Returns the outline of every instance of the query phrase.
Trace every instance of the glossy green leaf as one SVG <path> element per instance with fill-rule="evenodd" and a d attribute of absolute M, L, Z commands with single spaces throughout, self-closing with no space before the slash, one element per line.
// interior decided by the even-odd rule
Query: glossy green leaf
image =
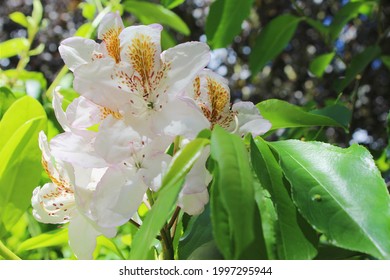
<path fill-rule="evenodd" d="M 253 179 L 247 150 L 242 139 L 236 135 L 231 134 L 218 126 L 213 129 L 211 140 L 211 156 L 214 162 L 213 175 L 213 181 L 211 189 L 211 217 L 212 221 L 214 238 L 218 247 L 225 259 L 266 259 L 267 256 L 265 243 L 261 225 L 261 218 L 254 197 Z"/>
<path fill-rule="evenodd" d="M 279 16 L 275 18 L 264 27 L 261 31 L 257 38 L 249 59 L 249 64 L 253 75 L 260 71 L 268 62 L 274 59 L 277 55 L 281 53 L 293 36 L 298 25 L 302 18 L 297 17 L 290 14 L 285 14 Z"/>
<path fill-rule="evenodd" d="M 163 179 L 161 188 L 158 194 L 158 197 L 152 208 L 148 213 L 142 225 L 137 233 L 134 237 L 130 254 L 130 259 L 146 259 L 149 250 L 156 236 L 168 219 L 176 204 L 177 198 L 182 186 L 183 181 L 186 175 L 191 169 L 193 165 L 200 156 L 204 147 L 209 144 L 209 140 L 205 139 L 195 139 L 187 144 L 186 146 L 175 155 L 166 174 Z"/>
<path fill-rule="evenodd" d="M 26 210 L 29 207 L 33 189 L 38 185 L 42 171 L 41 162 L 41 153 L 38 144 L 38 135 L 41 130 L 46 130 L 46 124 L 47 120 L 45 112 L 39 102 L 30 97 L 26 96 L 14 102 L 4 115 L 0 123 L 0 224 L 0 235 L 6 230 L 10 230 Z"/>
<path fill-rule="evenodd" d="M 230 44 L 233 40 L 235 36 L 239 34 L 242 28 L 242 23 L 249 15 L 253 2 L 253 0 L 240 1 L 239 8 L 237 6 L 237 0 L 217 0 L 211 4 L 209 13 L 207 18 L 206 25 L 206 35 L 209 43 L 212 48 L 221 48 L 225 47 Z"/>
<path fill-rule="evenodd" d="M 259 110 L 265 119 L 267 119 L 271 122 L 272 126 L 272 130 L 283 128 L 301 127 L 322 126 L 331 126 L 342 127 L 346 129 L 345 123 L 340 122 L 328 116 L 318 114 L 311 112 L 306 112 L 300 107 L 281 100 L 274 99 L 271 99 L 261 102 L 256 105 Z"/>
<path fill-rule="evenodd" d="M 351 121 L 352 116 L 352 112 L 346 107 L 340 104 L 335 104 L 319 109 L 310 111 L 310 113 L 316 114 L 319 115 L 326 116 L 334 120 L 335 120 L 345 128 L 348 128 Z"/>
<path fill-rule="evenodd" d="M 123 5 L 125 10 L 133 14 L 141 20 L 145 24 L 158 23 L 166 25 L 179 32 L 185 35 L 190 35 L 190 30 L 185 22 L 176 14 L 163 6 L 157 4 L 146 2 L 137 1 L 131 0 L 126 0 Z"/>
<path fill-rule="evenodd" d="M 219 251 L 215 243 L 212 232 L 212 228 L 210 216 L 210 205 L 208 204 L 203 212 L 198 216 L 192 217 L 186 231 L 181 239 L 180 239 L 178 251 L 179 259 L 186 260 L 199 260 L 222 259 L 222 256 Z"/>
<path fill-rule="evenodd" d="M 362 1 L 360 2 L 352 2 L 348 3 L 339 10 L 335 16 L 330 26 L 329 25 L 329 30 L 330 40 L 333 41 L 338 37 L 342 29 L 349 21 L 357 16 L 360 12 L 363 6 L 372 5 L 376 5 L 375 1 Z"/>
<path fill-rule="evenodd" d="M 322 77 L 327 67 L 331 62 L 333 59 L 335 55 L 335 52 L 331 52 L 331 53 L 322 54 L 311 61 L 309 67 L 310 72 L 314 74 L 317 77 Z"/>
<path fill-rule="evenodd" d="M 185 2 L 185 0 L 161 0 L 162 5 L 167 8 L 170 9 L 172 9 L 176 7 Z"/>
<path fill-rule="evenodd" d="M 288 192 L 283 181 L 283 174 L 279 165 L 265 141 L 261 137 L 251 140 L 251 161 L 254 169 L 263 187 L 269 191 L 277 213 L 276 232 L 277 243 L 276 244 L 278 259 L 284 259 L 288 260 L 297 259 L 312 259 L 317 255 L 316 244 L 318 242 L 315 231 L 311 230 L 311 233 L 308 229 L 308 225 L 304 225 L 301 217 Z M 306 238 L 310 233 L 311 239 Z"/>
<path fill-rule="evenodd" d="M 0 43 L 0 59 L 2 58 L 6 58 L 18 55 L 23 52 L 24 52 L 28 51 L 29 47 L 29 43 L 27 39 L 25 38 L 14 38 Z"/>
<path fill-rule="evenodd" d="M 19 252 L 48 247 L 55 246 L 61 246 L 68 243 L 68 229 L 66 228 L 61 228 L 63 229 L 59 229 L 44 233 L 38 235 L 26 240 L 20 244 L 17 250 Z"/>
<path fill-rule="evenodd" d="M 366 253 L 380 259 L 390 259 L 390 197 L 383 179 L 374 162 L 370 153 L 363 146 L 354 145 L 346 149 L 319 142 L 305 142 L 294 140 L 273 142 L 271 146 L 279 152 L 281 166 L 285 175 L 291 184 L 293 200 L 303 215 L 315 229 L 325 234 L 332 244 L 347 249 Z"/>
<path fill-rule="evenodd" d="M 28 22 L 26 16 L 22 13 L 18 11 L 11 13 L 9 16 L 10 19 L 16 23 L 17 23 L 26 28 L 28 27 Z"/>
<path fill-rule="evenodd" d="M 7 110 L 12 104 L 16 99 L 16 98 L 12 92 L 11 90 L 6 87 L 0 87 L 0 121 L 2 117 Z"/>
<path fill-rule="evenodd" d="M 364 69 L 368 66 L 371 61 L 380 56 L 381 52 L 381 48 L 377 45 L 372 46 L 368 47 L 358 54 L 353 57 L 351 62 L 346 71 L 345 77 L 341 79 L 334 82 L 333 87 L 337 93 L 341 92 L 355 79 L 358 74 L 362 73 Z"/>

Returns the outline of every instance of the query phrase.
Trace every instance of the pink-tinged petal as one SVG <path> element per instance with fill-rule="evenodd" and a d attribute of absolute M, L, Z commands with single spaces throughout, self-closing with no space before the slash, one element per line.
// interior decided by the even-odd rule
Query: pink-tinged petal
<path fill-rule="evenodd" d="M 135 152 L 134 147 L 137 151 L 137 145 L 141 147 L 141 136 L 135 131 L 131 127 L 127 126 L 123 121 L 117 120 L 111 116 L 108 116 L 102 123 L 99 129 L 94 145 L 97 154 L 98 154 L 109 164 L 117 164 L 127 159 Z"/>
<path fill-rule="evenodd" d="M 140 79 L 142 84 L 145 88 L 151 86 L 151 81 L 160 69 L 160 58 L 161 48 L 160 44 L 162 27 L 156 24 L 149 26 L 132 26 L 124 29 L 119 36 L 121 44 L 121 58 L 130 64 L 137 74 Z"/>
<path fill-rule="evenodd" d="M 73 129 L 76 133 L 87 129 L 101 122 L 103 118 L 102 107 L 94 103 L 83 97 L 79 97 L 74 99 L 71 104 L 67 107 L 66 114 L 67 120 L 69 124 Z"/>
<path fill-rule="evenodd" d="M 78 67 L 84 64 L 90 63 L 93 60 L 95 52 L 99 52 L 99 44 L 92 40 L 79 37 L 73 37 L 63 40 L 59 47 L 59 51 L 62 58 L 69 69 L 69 70 L 74 71 Z"/>
<path fill-rule="evenodd" d="M 108 58 L 102 58 L 102 59 L 80 66 L 74 72 L 75 77 L 74 82 L 74 87 L 76 91 L 89 100 L 96 104 L 109 109 L 116 113 L 120 113 L 121 109 L 130 105 L 130 96 L 118 87 L 120 87 L 115 76 L 116 71 L 121 67 L 125 67 L 125 65 L 116 65 L 112 59 Z"/>
<path fill-rule="evenodd" d="M 92 259 L 94 250 L 96 246 L 96 239 L 102 232 L 97 231 L 87 218 L 86 218 L 80 214 L 77 214 L 72 217 L 68 228 L 69 244 L 72 250 L 78 259 Z"/>
<path fill-rule="evenodd" d="M 119 63 L 121 59 L 120 56 L 120 44 L 119 35 L 124 28 L 122 20 L 119 13 L 107 13 L 103 18 L 99 26 L 98 31 L 98 38 L 102 40 L 107 51 L 108 55 L 114 59 L 116 63 Z"/>
<path fill-rule="evenodd" d="M 92 137 L 95 133 L 91 132 L 91 137 L 87 137 L 65 132 L 54 137 L 51 141 L 52 154 L 57 158 L 63 161 L 67 162 L 83 167 L 88 168 L 95 167 L 97 168 L 106 167 L 107 164 L 105 160 L 98 155 L 94 150 Z"/>
<path fill-rule="evenodd" d="M 204 209 L 204 206 L 208 203 L 209 199 L 209 195 L 207 189 L 199 193 L 189 194 L 182 194 L 182 193 L 179 195 L 179 199 L 178 206 L 181 207 L 184 212 L 190 215 L 198 215 L 202 213 Z"/>
<path fill-rule="evenodd" d="M 158 135 L 176 136 L 180 135 L 193 140 L 199 132 L 204 129 L 210 127 L 210 124 L 194 102 L 188 98 L 182 97 L 180 98 L 174 98 L 166 104 L 161 111 L 156 113 L 153 117 L 153 130 Z"/>
<path fill-rule="evenodd" d="M 255 137 L 263 134 L 270 130 L 272 126 L 270 122 L 262 117 L 259 111 L 255 105 L 251 102 L 238 102 L 233 105 L 232 110 L 237 113 L 238 125 L 238 133 L 242 136 L 248 133 L 250 133 Z"/>
<path fill-rule="evenodd" d="M 57 120 L 65 132 L 66 131 L 70 132 L 70 129 L 67 117 L 65 113 L 62 108 L 62 103 L 63 97 L 59 92 L 59 87 L 57 87 L 54 91 L 52 104 L 56 117 Z"/>
<path fill-rule="evenodd" d="M 42 223 L 59 224 L 67 223 L 70 217 L 75 210 L 75 204 L 73 192 L 65 192 L 65 190 L 52 183 L 46 183 L 42 188 L 38 187 L 34 189 L 32 199 L 31 201 L 33 209 L 33 215 L 35 219 Z"/>
<path fill-rule="evenodd" d="M 170 66 L 167 75 L 166 83 L 167 89 L 166 95 L 167 94 L 179 95 L 189 84 L 191 84 L 196 75 L 207 65 L 210 59 L 209 47 L 206 44 L 198 42 L 191 42 L 178 45 L 165 51 L 161 55 L 162 63 Z"/>
<path fill-rule="evenodd" d="M 135 173 L 135 171 L 127 169 L 109 168 L 97 185 L 92 204 L 92 213 L 95 218 L 95 222 L 101 227 L 109 228 L 124 225 L 135 214 L 142 201 L 147 188 L 138 178 Z"/>

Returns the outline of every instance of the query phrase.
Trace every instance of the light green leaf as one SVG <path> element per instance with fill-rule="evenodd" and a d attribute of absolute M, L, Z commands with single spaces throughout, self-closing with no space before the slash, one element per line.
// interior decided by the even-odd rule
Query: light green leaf
<path fill-rule="evenodd" d="M 383 179 L 374 162 L 370 153 L 363 146 L 354 145 L 346 149 L 319 142 L 305 142 L 293 140 L 275 142 L 270 145 L 279 153 L 281 166 L 285 175 L 292 186 L 292 197 L 302 214 L 314 228 L 321 232 L 335 245 L 346 249 L 360 251 L 381 259 L 390 259 L 390 197 Z"/>
<path fill-rule="evenodd" d="M 172 9 L 178 6 L 183 3 L 184 3 L 185 0 L 162 0 L 161 2 L 163 6 L 169 9 Z"/>
<path fill-rule="evenodd" d="M 94 19 L 96 11 L 96 6 L 94 4 L 88 3 L 80 3 L 80 6 L 82 10 L 82 13 L 83 17 L 90 21 L 92 21 Z"/>
<path fill-rule="evenodd" d="M 261 218 L 254 197 L 253 179 L 247 150 L 242 139 L 236 135 L 231 134 L 218 126 L 213 129 L 211 140 L 211 156 L 214 162 L 213 177 L 213 182 L 211 188 L 211 215 L 214 239 L 220 251 L 223 255 L 225 259 L 267 259 L 267 253 L 261 223 Z"/>
<path fill-rule="evenodd" d="M 14 38 L 0 43 L 0 59 L 2 58 L 6 58 L 18 55 L 23 52 L 24 52 L 28 51 L 29 47 L 29 43 L 27 39 L 25 38 Z"/>
<path fill-rule="evenodd" d="M 240 1 L 239 8 L 237 5 L 237 0 L 217 0 L 211 4 L 209 14 L 207 18 L 206 25 L 206 35 L 209 43 L 212 48 L 221 48 L 225 47 L 232 42 L 235 36 L 239 34 L 242 28 L 241 27 L 242 23 L 249 15 L 253 2 L 253 0 Z"/>
<path fill-rule="evenodd" d="M 26 210 L 29 207 L 33 189 L 38 185 L 41 175 L 42 170 L 41 163 L 41 153 L 38 144 L 38 135 L 41 130 L 46 130 L 46 124 L 47 120 L 45 112 L 39 102 L 30 97 L 26 96 L 15 101 L 5 114 L 0 123 L 0 229 L 0 235 L 4 234 L 4 230 L 10 230 Z"/>
<path fill-rule="evenodd" d="M 156 4 L 147 2 L 128 0 L 123 3 L 125 10 L 133 14 L 141 20 L 145 24 L 158 23 L 169 26 L 173 29 L 185 35 L 190 35 L 190 30 L 185 22 L 176 14 L 163 6 Z"/>
<path fill-rule="evenodd" d="M 40 54 L 44 51 L 45 45 L 42 43 L 40 44 L 35 48 L 29 51 L 28 54 L 30 56 L 35 56 Z"/>
<path fill-rule="evenodd" d="M 343 91 L 356 77 L 359 74 L 368 66 L 371 61 L 380 56 L 381 52 L 381 48 L 377 45 L 373 45 L 368 47 L 358 54 L 353 57 L 351 62 L 346 71 L 345 77 L 339 80 L 337 80 L 333 83 L 333 87 L 338 94 Z"/>
<path fill-rule="evenodd" d="M 130 259 L 146 259 L 150 248 L 156 236 L 168 219 L 176 204 L 178 195 L 181 189 L 183 181 L 186 175 L 191 169 L 193 165 L 200 156 L 204 147 L 209 144 L 209 140 L 197 138 L 190 142 L 181 150 L 175 155 L 166 174 L 163 179 L 161 188 L 158 194 L 158 197 L 152 208 L 148 213 L 142 225 L 134 237 L 130 254 Z"/>
<path fill-rule="evenodd" d="M 66 228 L 61 228 L 63 229 L 59 229 L 44 233 L 38 235 L 26 240 L 20 244 L 17 250 L 17 252 L 27 251 L 30 250 L 49 247 L 54 246 L 61 246 L 68 243 L 68 229 Z"/>
<path fill-rule="evenodd" d="M 332 117 L 322 115 L 312 112 L 308 112 L 304 111 L 301 107 L 296 106 L 284 101 L 275 99 L 271 99 L 261 102 L 256 105 L 259 110 L 265 119 L 269 120 L 272 125 L 272 130 L 283 128 L 301 127 L 322 126 L 333 126 L 347 128 L 344 123 L 332 118 Z"/>
<path fill-rule="evenodd" d="M 251 161 L 254 169 L 263 187 L 269 191 L 277 213 L 276 229 L 277 231 L 276 235 L 277 241 L 276 245 L 278 258 L 287 260 L 300 259 L 313 259 L 317 253 L 316 246 L 318 242 L 318 238 L 315 231 L 309 230 L 309 226 L 304 224 L 301 216 L 298 212 L 296 207 L 292 201 L 283 181 L 283 174 L 280 167 L 267 144 L 262 138 L 259 137 L 254 140 L 251 139 Z M 311 241 L 306 237 L 311 236 Z"/>
<path fill-rule="evenodd" d="M 321 78 L 323 75 L 327 67 L 333 59 L 335 55 L 335 52 L 330 52 L 332 53 L 328 53 L 320 55 L 311 61 L 310 64 L 309 68 L 310 72 L 314 74 L 317 77 Z"/>
<path fill-rule="evenodd" d="M 176 40 L 168 31 L 164 30 L 163 30 L 161 34 L 161 44 L 162 50 L 165 50 L 173 47 L 177 45 L 177 41 Z"/>
<path fill-rule="evenodd" d="M 38 72 L 23 70 L 19 71 L 15 69 L 11 69 L 2 72 L 4 75 L 11 79 L 17 78 L 25 82 L 29 80 L 34 80 L 38 81 L 40 85 L 42 90 L 45 90 L 47 86 L 47 82 L 44 75 L 40 72 Z"/>
<path fill-rule="evenodd" d="M 115 243 L 110 239 L 103 235 L 99 235 L 101 236 L 97 237 L 97 245 L 102 246 L 108 249 L 112 252 L 114 253 L 123 260 L 125 260 L 126 259 L 121 251 Z"/>
<path fill-rule="evenodd" d="M 88 37 L 88 36 L 94 29 L 92 25 L 92 23 L 89 22 L 82 24 L 76 31 L 74 35 L 74 36 L 83 37 Z"/>
<path fill-rule="evenodd" d="M 22 13 L 18 11 L 11 13 L 9 16 L 10 19 L 16 23 L 17 23 L 26 28 L 28 28 L 28 22 L 26 16 Z"/>
<path fill-rule="evenodd" d="M 249 64 L 253 75 L 260 71 L 268 62 L 272 60 L 280 53 L 281 53 L 293 36 L 298 25 L 302 18 L 297 17 L 290 14 L 285 14 L 279 16 L 275 18 L 265 26 L 257 37 L 256 41 L 249 58 Z"/>
<path fill-rule="evenodd" d="M 16 99 L 16 98 L 12 92 L 11 90 L 6 87 L 0 87 L 0 121 L 2 117 L 7 110 L 12 104 Z"/>
<path fill-rule="evenodd" d="M 43 8 L 41 3 L 40 0 L 33 0 L 33 5 L 32 18 L 37 26 L 39 26 L 40 21 L 41 22 L 43 14 Z"/>

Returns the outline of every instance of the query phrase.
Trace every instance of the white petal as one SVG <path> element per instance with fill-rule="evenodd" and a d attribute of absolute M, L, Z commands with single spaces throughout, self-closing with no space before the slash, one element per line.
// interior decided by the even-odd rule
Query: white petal
<path fill-rule="evenodd" d="M 191 99 L 182 97 L 181 98 L 177 97 L 170 101 L 168 103 L 160 112 L 156 113 L 153 117 L 153 128 L 156 134 L 161 134 L 171 136 L 173 137 L 179 135 L 184 136 L 191 139 L 195 138 L 198 133 L 202 130 L 210 126 L 209 122 L 197 106 Z"/>
<path fill-rule="evenodd" d="M 168 77 L 166 83 L 168 83 L 168 89 L 167 94 L 177 95 L 188 86 L 199 72 L 202 69 L 207 65 L 210 59 L 209 47 L 206 44 L 198 42 L 191 42 L 178 45 L 163 52 L 161 56 L 163 63 L 166 63 L 170 64 L 170 69 L 168 72 Z"/>
<path fill-rule="evenodd" d="M 69 240 L 69 244 L 74 253 L 78 259 L 92 259 L 93 252 L 96 246 L 96 239 L 101 233 L 95 229 L 95 228 L 85 217 L 80 214 L 73 216 L 70 222 L 68 230 Z"/>
<path fill-rule="evenodd" d="M 241 136 L 245 135 L 247 133 L 251 133 L 255 137 L 263 134 L 270 130 L 272 126 L 270 122 L 262 117 L 259 111 L 255 105 L 251 102 L 238 102 L 233 105 L 232 110 L 235 112 L 237 112 L 238 124 L 239 127 L 238 132 Z"/>
<path fill-rule="evenodd" d="M 67 108 L 66 112 L 66 116 L 70 126 L 72 127 L 74 131 L 81 132 L 79 131 L 85 130 L 94 125 L 100 123 L 101 119 L 101 107 L 83 97 L 79 97 L 75 99 L 71 103 Z"/>
<path fill-rule="evenodd" d="M 98 39 L 102 39 L 106 36 L 104 36 L 108 31 L 113 29 L 118 30 L 122 30 L 124 27 L 122 20 L 118 11 L 115 13 L 109 13 L 105 15 L 100 23 L 98 30 Z"/>
<path fill-rule="evenodd" d="M 203 212 L 204 208 L 204 206 L 208 203 L 209 199 L 209 195 L 207 189 L 203 191 L 203 192 L 191 194 L 180 194 L 179 199 L 178 205 L 183 209 L 183 211 L 190 215 L 197 215 Z"/>
<path fill-rule="evenodd" d="M 59 89 L 61 88 L 57 87 L 54 91 L 52 104 L 56 117 L 57 120 L 61 126 L 64 130 L 65 131 L 70 131 L 69 125 L 66 114 L 65 113 L 62 108 L 62 104 L 63 96 L 60 94 Z"/>
<path fill-rule="evenodd" d="M 122 225 L 127 222 L 135 213 L 142 202 L 147 188 L 141 181 L 139 181 L 134 171 L 109 168 L 97 185 L 92 204 L 92 212 L 98 225 L 102 227 L 108 228 Z"/>
<path fill-rule="evenodd" d="M 93 53 L 99 49 L 99 44 L 92 40 L 79 37 L 72 37 L 62 41 L 59 47 L 59 51 L 62 58 L 69 69 L 69 70 L 73 71 L 81 65 L 86 64 L 92 61 Z"/>

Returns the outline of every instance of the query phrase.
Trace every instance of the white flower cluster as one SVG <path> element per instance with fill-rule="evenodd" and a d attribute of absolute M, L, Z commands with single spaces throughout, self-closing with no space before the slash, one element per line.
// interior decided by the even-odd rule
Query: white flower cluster
<path fill-rule="evenodd" d="M 161 184 L 161 180 L 173 156 L 166 152 L 175 139 L 180 139 L 179 148 L 195 137 L 202 129 L 211 129 L 217 124 L 229 131 L 241 135 L 251 133 L 255 136 L 270 130 L 270 123 L 262 117 L 255 106 L 249 102 L 239 102 L 230 107 L 230 93 L 226 80 L 205 68 L 209 61 L 209 49 L 206 44 L 198 42 L 185 43 L 161 52 L 160 40 L 161 26 L 157 25 L 124 27 L 119 14 L 111 13 L 104 17 L 98 31 L 99 43 L 89 39 L 74 37 L 64 40 L 59 49 L 61 55 L 67 66 L 74 74 L 74 88 L 80 95 L 63 112 L 62 107 L 62 97 L 57 90 L 54 94 L 53 105 L 56 116 L 64 131 L 48 142 L 45 134 L 41 132 L 39 142 L 43 154 L 42 163 L 52 182 L 34 190 L 32 199 L 33 213 L 37 220 L 44 223 L 69 223 L 69 243 L 77 258 L 90 259 L 96 244 L 96 237 L 102 234 L 108 237 L 116 236 L 116 228 L 129 221 L 145 198 L 146 190 L 157 191 Z M 210 151 L 206 149 L 188 174 L 178 200 L 178 206 L 192 216 L 201 213 L 209 198 L 207 187 L 211 178 L 205 166 Z"/>

